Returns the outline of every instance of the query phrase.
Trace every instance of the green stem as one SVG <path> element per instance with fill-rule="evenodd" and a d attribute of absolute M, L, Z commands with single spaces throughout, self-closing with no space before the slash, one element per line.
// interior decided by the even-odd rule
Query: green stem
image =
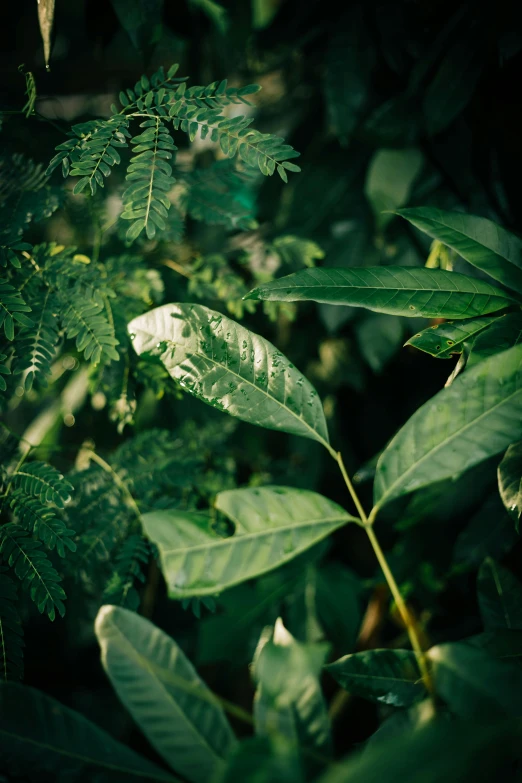
<path fill-rule="evenodd" d="M 406 629 L 413 651 L 415 652 L 423 682 L 429 694 L 433 696 L 434 690 L 432 678 L 421 642 L 417 623 L 408 608 L 378 540 L 373 528 L 374 515 L 367 516 L 347 472 L 340 452 L 336 452 L 328 445 L 328 450 L 332 457 L 337 462 L 348 490 L 359 514 L 365 530 Z"/>

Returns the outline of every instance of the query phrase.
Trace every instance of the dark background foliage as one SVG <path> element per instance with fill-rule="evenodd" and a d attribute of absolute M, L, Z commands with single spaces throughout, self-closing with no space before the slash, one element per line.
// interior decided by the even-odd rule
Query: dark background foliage
<path fill-rule="evenodd" d="M 2 7 L 0 31 L 1 111 L 17 112 L 25 100 L 20 63 L 34 74 L 38 96 L 35 116 L 3 115 L 2 154 L 22 153 L 46 165 L 71 124 L 106 115 L 120 90 L 144 73 L 176 61 L 196 85 L 227 77 L 236 86 L 256 82 L 264 88 L 256 97 L 256 128 L 284 136 L 301 154 L 301 170 L 286 186 L 277 178 L 266 179 L 249 192 L 259 227 L 245 234 L 190 219 L 180 242 L 146 243 L 141 249 L 164 280 L 165 301 L 199 301 L 223 312 L 234 295 L 204 288 L 194 294 L 186 277 L 163 263 L 168 258 L 183 270 L 234 242 L 258 244 L 264 261 L 278 237 L 289 235 L 315 242 L 326 254 L 321 264 L 346 267 L 376 264 L 424 265 L 430 246 L 425 236 L 395 217 L 384 224 L 368 195 L 368 175 L 378 149 L 416 149 L 422 162 L 402 201 L 410 206 L 431 205 L 487 216 L 516 232 L 521 232 L 519 185 L 522 173 L 520 78 L 522 59 L 522 38 L 517 3 L 502 1 L 491 4 L 436 2 L 366 2 L 223 0 L 224 15 L 206 2 L 137 2 L 57 2 L 50 73 L 45 70 L 34 0 L 22 0 Z M 453 366 L 401 345 L 424 323 L 305 302 L 292 314 L 280 308 L 271 321 L 261 309 L 245 315 L 244 323 L 274 342 L 314 383 L 324 401 L 336 448 L 342 448 L 350 471 L 357 471 L 362 498 L 370 496 L 372 459 L 413 411 L 442 387 Z M 381 521 L 381 535 L 403 588 L 429 617 L 431 642 L 458 638 L 480 631 L 475 595 L 476 569 L 488 553 L 520 569 L 520 552 L 495 492 L 495 459 L 437 494 L 427 491 L 394 505 Z M 68 473 L 82 444 L 88 438 L 106 459 L 131 437 L 157 426 L 176 432 L 187 421 L 193 422 L 192 441 L 213 422 L 225 437 L 208 447 L 205 499 L 224 485 L 271 482 L 313 489 L 346 504 L 344 485 L 317 444 L 240 424 L 227 430 L 220 414 L 182 395 L 157 396 L 138 384 L 136 421 L 119 431 L 104 407 L 82 400 L 71 427 L 57 420 L 37 454 Z M 298 562 L 251 585 L 234 589 L 218 600 L 216 612 L 167 600 L 163 584 L 149 571 L 140 593 L 153 620 L 177 639 L 215 692 L 249 709 L 253 690 L 247 664 L 260 629 L 280 612 L 295 637 L 305 639 L 306 568 Z M 146 754 L 154 755 L 114 697 L 100 666 L 98 648 L 91 631 L 92 612 L 71 576 L 67 616 L 53 624 L 33 612 L 26 619 L 26 682 L 61 699 Z M 401 637 L 400 623 L 387 618 L 383 589 L 362 530 L 348 526 L 317 552 L 323 572 L 338 573 L 340 586 L 353 582 L 346 608 L 353 614 L 336 638 L 336 619 L 323 608 L 336 655 L 345 654 L 348 636 L 354 650 L 359 614 L 366 614 L 358 645 L 376 647 Z M 70 195 L 52 218 L 30 227 L 28 240 L 74 244 L 80 252 L 91 257 L 97 216 L 104 198 L 77 204 Z M 372 734 L 382 709 L 355 698 L 340 706 L 334 726 L 337 751 L 344 753 Z M 5 422 L 18 434 L 64 390 L 61 381 L 5 410 Z M 214 153 L 181 140 L 178 163 L 187 170 L 208 165 Z M 121 239 L 110 231 L 100 244 L 103 258 L 121 252 Z M 236 262 L 233 275 L 249 288 L 250 275 Z M 104 196 L 120 189 L 123 176 L 116 171 Z M 325 675 L 324 686 L 333 704 L 337 686 Z M 160 30 L 147 27 L 159 7 Z M 496 537 L 480 518 L 495 519 Z M 240 735 L 251 729 L 233 721 Z M 137 7 L 139 24 L 128 21 Z"/>

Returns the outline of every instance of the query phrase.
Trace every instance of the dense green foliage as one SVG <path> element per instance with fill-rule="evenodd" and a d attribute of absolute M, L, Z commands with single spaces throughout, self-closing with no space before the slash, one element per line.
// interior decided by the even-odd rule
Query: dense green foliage
<path fill-rule="evenodd" d="M 219 783 L 518 780 L 522 769 L 522 550 L 519 539 L 522 493 L 522 229 L 518 212 L 518 141 L 483 117 L 521 65 L 522 36 L 514 3 L 500 2 L 494 13 L 463 4 L 351 3 L 185 0 L 174 13 L 163 0 L 81 4 L 67 11 L 40 0 L 28 46 L 5 60 L 12 84 L 0 106 L 0 777 L 1 781 L 183 781 Z M 6 12 L 6 35 L 20 26 L 20 8 Z M 496 101 L 508 127 L 515 127 L 509 101 Z"/>

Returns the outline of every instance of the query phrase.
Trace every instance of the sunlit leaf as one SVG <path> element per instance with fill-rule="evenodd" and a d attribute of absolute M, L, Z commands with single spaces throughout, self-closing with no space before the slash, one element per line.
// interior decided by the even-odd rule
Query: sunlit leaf
<path fill-rule="evenodd" d="M 399 214 L 422 231 L 449 246 L 470 263 L 485 272 L 498 281 L 518 292 L 522 292 L 522 240 L 504 228 L 485 218 L 455 212 L 451 212 L 432 207 L 419 207 L 399 210 Z"/>
<path fill-rule="evenodd" d="M 221 707 L 176 643 L 162 631 L 144 618 L 128 610 L 113 606 L 103 606 L 98 613 L 95 629 L 101 649 L 102 663 L 118 696 L 155 749 L 174 770 L 193 783 L 205 783 L 224 768 L 224 760 L 235 747 L 235 738 Z"/>
<path fill-rule="evenodd" d="M 426 696 L 426 691 L 423 685 L 417 662 L 415 653 L 408 650 L 375 649 L 347 655 L 325 667 L 344 689 L 354 694 L 370 700 L 400 707 L 410 706 Z"/>
<path fill-rule="evenodd" d="M 201 305 L 171 304 L 155 309 L 133 320 L 128 327 L 137 354 L 150 353 L 157 355 L 171 376 L 176 379 L 185 390 L 213 406 L 250 423 L 307 437 L 327 445 L 328 434 L 322 405 L 316 391 L 307 380 L 271 343 L 230 319 Z"/>
<path fill-rule="evenodd" d="M 516 346 L 485 360 L 472 369 L 464 372 L 448 387 L 441 391 L 419 408 L 388 444 L 378 461 L 374 490 L 375 502 L 379 507 L 392 499 L 442 479 L 454 476 L 504 450 L 514 440 L 522 435 L 522 346 Z"/>
<path fill-rule="evenodd" d="M 41 35 L 43 43 L 44 55 L 44 59 L 47 70 L 49 70 L 49 63 L 51 47 L 51 36 L 54 18 L 55 4 L 55 0 L 37 0 L 38 10 L 38 16 Z"/>
<path fill-rule="evenodd" d="M 2 772 L 12 771 L 14 776 L 36 781 L 49 779 L 54 781 L 91 780 L 101 783 L 117 781 L 124 783 L 148 781 L 162 781 L 176 783 L 174 777 L 118 742 L 83 716 L 64 706 L 47 695 L 27 686 L 11 683 L 0 683 L 0 747 Z"/>
<path fill-rule="evenodd" d="M 214 594 L 241 582 L 258 576 L 292 559 L 343 525 L 356 520 L 335 503 L 314 492 L 284 487 L 268 487 L 231 490 L 217 494 L 215 508 L 228 516 L 235 526 L 235 533 L 228 537 L 221 537 L 212 529 L 212 517 L 203 513 L 172 510 L 155 510 L 142 515 L 145 534 L 158 546 L 163 571 L 171 597 L 178 598 L 195 595 Z"/>
<path fill-rule="evenodd" d="M 506 307 L 512 303 L 508 296 L 484 281 L 456 273 L 435 269 L 387 266 L 339 269 L 327 268 L 304 270 L 260 286 L 249 293 L 245 298 L 278 301 L 304 301 L 309 300 L 341 305 L 351 305 L 394 315 L 454 318 L 467 318 L 492 312 Z"/>

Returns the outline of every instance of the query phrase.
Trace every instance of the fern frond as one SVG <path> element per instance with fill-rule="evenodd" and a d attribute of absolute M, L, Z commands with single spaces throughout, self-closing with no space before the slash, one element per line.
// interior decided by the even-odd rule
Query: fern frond
<path fill-rule="evenodd" d="M 34 497 L 44 503 L 52 503 L 61 509 L 70 499 L 73 487 L 57 469 L 47 463 L 39 461 L 34 461 L 23 465 L 11 478 L 11 486 L 15 489 L 21 489 L 26 495 Z"/>
<path fill-rule="evenodd" d="M 277 171 L 283 181 L 288 182 L 287 171 L 299 172 L 301 168 L 288 161 L 300 154 L 278 136 L 262 133 L 249 127 L 254 120 L 240 115 L 231 119 L 225 117 L 219 109 L 197 108 L 184 105 L 180 99 L 169 108 L 169 115 L 172 119 L 175 129 L 179 128 L 188 133 L 191 142 L 199 131 L 203 139 L 209 135 L 211 140 L 219 143 L 223 154 L 233 158 L 237 153 L 243 161 L 253 168 L 258 168 L 264 176 L 271 176 Z"/>
<path fill-rule="evenodd" d="M 21 263 L 17 253 L 31 250 L 31 246 L 27 243 L 19 241 L 15 241 L 4 244 L 0 244 L 0 266 L 6 267 L 10 264 L 17 269 L 21 269 Z"/>
<path fill-rule="evenodd" d="M 136 581 L 144 583 L 146 579 L 142 568 L 148 563 L 151 551 L 148 541 L 138 534 L 133 534 L 126 539 L 115 558 L 115 570 L 105 588 L 103 602 L 123 606 L 136 611 L 139 605 L 139 596 L 135 586 Z"/>
<path fill-rule="evenodd" d="M 48 185 L 48 178 L 41 165 L 20 154 L 0 157 L 0 204 L 2 211 L 4 228 L 0 232 L 4 237 L 2 244 L 11 245 L 18 240 L 29 223 L 33 221 L 38 221 L 51 216 L 60 205 L 63 199 L 61 191 Z"/>
<path fill-rule="evenodd" d="M 18 488 L 11 493 L 9 500 L 9 504 L 20 526 L 32 533 L 50 550 L 56 550 L 57 554 L 62 558 L 66 556 L 66 548 L 73 553 L 76 549 L 76 545 L 71 539 L 75 533 L 66 526 L 63 521 L 57 518 L 51 508 L 42 504 L 38 498 L 27 495 L 22 489 Z"/>
<path fill-rule="evenodd" d="M 27 327 L 31 326 L 33 322 L 24 314 L 32 311 L 15 287 L 11 285 L 5 280 L 0 277 L 0 329 L 3 325 L 6 338 L 11 341 L 14 339 L 14 323 Z"/>
<path fill-rule="evenodd" d="M 172 175 L 172 167 L 168 162 L 177 148 L 160 117 L 143 121 L 140 125 L 145 131 L 132 139 L 135 153 L 128 168 L 126 179 L 129 184 L 123 195 L 124 210 L 121 218 L 134 221 L 127 231 L 127 241 L 134 241 L 144 229 L 148 239 L 153 239 L 156 234 L 156 228 L 165 229 L 170 202 L 167 196 L 175 181 Z"/>
<path fill-rule="evenodd" d="M 93 120 L 83 123 L 75 124 L 67 134 L 70 138 L 56 147 L 58 154 L 53 157 L 48 166 L 45 173 L 48 177 L 61 163 L 63 177 L 69 176 L 70 167 L 80 160 L 83 151 L 85 147 L 97 132 L 104 127 L 106 121 L 100 120 Z"/>
<path fill-rule="evenodd" d="M 31 389 L 35 380 L 39 379 L 44 387 L 47 383 L 46 377 L 51 374 L 51 365 L 55 355 L 59 337 L 58 322 L 55 313 L 54 298 L 49 287 L 40 301 L 32 299 L 33 325 L 21 331 L 17 346 L 17 352 L 13 370 L 14 375 L 25 373 L 25 387 L 26 391 Z"/>
<path fill-rule="evenodd" d="M 69 338 L 76 338 L 76 346 L 79 351 L 84 353 L 85 359 L 96 365 L 103 359 L 107 361 L 119 359 L 116 349 L 118 341 L 114 333 L 114 329 L 107 319 L 102 302 L 78 290 L 73 290 L 68 293 L 64 291 L 60 292 L 61 305 L 62 309 L 60 314 L 63 327 Z"/>
<path fill-rule="evenodd" d="M 17 591 L 15 583 L 8 574 L 5 567 L 0 566 L 0 680 L 11 680 L 22 679 L 23 673 L 23 633 L 20 618 L 16 607 L 17 597 Z"/>
<path fill-rule="evenodd" d="M 152 105 L 160 106 L 164 103 L 165 97 L 169 96 L 173 88 L 186 81 L 187 77 L 174 77 L 179 68 L 179 64 L 173 64 L 168 70 L 166 75 L 162 66 L 151 76 L 150 81 L 146 76 L 142 76 L 133 89 L 120 92 L 119 97 L 121 104 L 127 112 L 136 107 L 140 109 L 145 108 L 145 98 Z M 147 98 L 148 93 L 152 93 L 152 98 Z"/>
<path fill-rule="evenodd" d="M 54 620 L 56 616 L 56 610 L 62 617 L 65 613 L 65 607 L 63 602 L 66 597 L 63 589 L 60 584 L 61 578 L 48 559 L 39 542 L 30 537 L 28 532 L 19 525 L 10 523 L 0 528 L 0 554 L 7 563 L 13 568 L 15 573 L 41 613 L 47 613 L 49 619 Z"/>
<path fill-rule="evenodd" d="M 104 187 L 104 177 L 110 176 L 112 166 L 121 162 L 117 147 L 127 147 L 126 137 L 130 135 L 127 129 L 128 121 L 125 116 L 112 117 L 96 129 L 88 141 L 83 141 L 81 154 L 72 164 L 70 175 L 80 177 L 73 190 L 74 194 L 81 193 L 86 187 L 90 188 L 91 195 L 95 194 L 98 186 Z"/>

